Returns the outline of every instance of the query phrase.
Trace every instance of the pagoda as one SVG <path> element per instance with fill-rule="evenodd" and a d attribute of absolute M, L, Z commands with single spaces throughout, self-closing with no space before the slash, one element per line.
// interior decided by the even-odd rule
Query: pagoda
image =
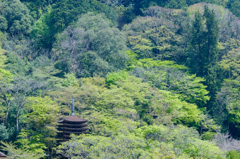
<path fill-rule="evenodd" d="M 78 117 L 74 114 L 74 98 L 72 98 L 72 112 L 71 116 L 68 117 L 62 120 L 58 121 L 59 124 L 57 130 L 59 131 L 57 136 L 60 140 L 57 141 L 62 142 L 70 140 L 70 134 L 74 134 L 77 135 L 85 133 L 85 134 L 87 133 L 86 130 L 90 129 L 86 126 L 88 126 L 87 121 L 89 120 L 82 119 Z"/>

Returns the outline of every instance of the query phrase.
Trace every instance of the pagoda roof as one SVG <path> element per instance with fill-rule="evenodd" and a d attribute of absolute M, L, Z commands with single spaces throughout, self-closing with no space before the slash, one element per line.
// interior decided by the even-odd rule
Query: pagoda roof
<path fill-rule="evenodd" d="M 82 119 L 74 115 L 72 115 L 62 120 L 58 121 L 58 123 L 71 122 L 83 123 L 88 121 L 89 120 Z"/>
<path fill-rule="evenodd" d="M 76 124 L 72 124 L 64 123 L 60 125 L 57 126 L 60 127 L 84 127 L 89 125 L 87 124 L 82 123 Z"/>
<path fill-rule="evenodd" d="M 66 130 L 71 130 L 76 131 L 81 130 L 85 130 L 86 128 L 89 129 L 88 127 L 76 128 L 72 128 L 67 127 L 63 128 L 59 128 L 57 129 L 61 131 L 62 129 L 63 131 Z"/>
<path fill-rule="evenodd" d="M 7 157 L 4 153 L 0 152 L 0 158 L 3 157 Z"/>
<path fill-rule="evenodd" d="M 67 130 L 63 131 L 63 134 L 81 134 L 85 132 L 87 132 L 85 131 L 89 129 L 87 128 L 83 128 L 85 129 L 74 131 L 70 131 L 72 130 L 66 131 Z"/>

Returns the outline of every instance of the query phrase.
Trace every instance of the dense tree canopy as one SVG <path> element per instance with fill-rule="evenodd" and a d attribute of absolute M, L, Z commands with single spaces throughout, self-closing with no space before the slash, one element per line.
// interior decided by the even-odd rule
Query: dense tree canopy
<path fill-rule="evenodd" d="M 1 2 L 1 10 L 0 23 L 1 31 L 5 31 L 9 33 L 14 35 L 21 34 L 28 34 L 30 33 L 32 29 L 33 19 L 28 8 L 22 3 L 18 0 L 13 0 L 7 1 L 9 0 L 3 0 L 5 1 Z"/>
<path fill-rule="evenodd" d="M 63 31 L 60 35 L 58 35 L 56 44 L 54 46 L 54 53 L 59 62 L 57 65 L 60 69 L 64 69 L 63 71 L 67 73 L 70 71 L 76 73 L 77 77 L 87 77 L 95 75 L 106 75 L 110 71 L 115 71 L 119 70 L 124 69 L 127 59 L 127 55 L 125 54 L 126 48 L 125 38 L 124 34 L 120 32 L 117 28 L 111 27 L 111 21 L 107 20 L 105 16 L 100 14 L 96 16 L 92 13 L 90 13 L 83 16 L 78 20 L 74 26 L 70 26 Z"/>
<path fill-rule="evenodd" d="M 64 0 L 0 0 L 0 151 L 4 151 L 10 158 L 56 158 L 62 155 L 72 158 L 91 158 L 144 159 L 169 158 L 190 159 L 201 158 L 212 159 L 239 158 L 240 154 L 239 128 L 240 120 L 240 81 L 240 21 L 239 0 Z M 88 121 L 88 134 L 75 136 L 71 135 L 71 140 L 63 143 L 57 143 L 57 121 L 64 119 L 71 114 L 71 100 L 73 96 L 75 101 L 75 115 Z"/>

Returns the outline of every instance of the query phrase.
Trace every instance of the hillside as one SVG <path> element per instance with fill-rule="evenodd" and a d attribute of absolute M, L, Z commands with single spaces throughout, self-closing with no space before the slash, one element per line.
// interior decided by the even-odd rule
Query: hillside
<path fill-rule="evenodd" d="M 240 0 L 234 0 L 129 0 L 50 0 L 33 1 L 27 0 L 1 0 L 0 13 L 0 150 L 4 152 L 11 158 L 37 159 L 42 158 L 57 158 L 58 154 L 63 154 L 70 158 L 115 159 L 155 159 L 159 158 L 180 159 L 193 159 L 197 158 L 216 159 L 225 159 L 240 158 L 240 143 L 239 139 L 240 109 Z M 56 141 L 57 129 L 57 122 L 71 114 L 71 101 L 73 95 L 75 102 L 75 116 L 88 120 L 89 128 L 87 135 L 72 136 L 71 140 L 58 145 Z"/>

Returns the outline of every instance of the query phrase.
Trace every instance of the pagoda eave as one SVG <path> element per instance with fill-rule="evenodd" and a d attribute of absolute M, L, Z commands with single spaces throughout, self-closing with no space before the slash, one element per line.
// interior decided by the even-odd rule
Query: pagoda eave
<path fill-rule="evenodd" d="M 67 120 L 61 121 L 63 120 L 57 122 L 60 123 L 71 123 L 69 124 L 76 123 L 84 123 L 88 122 L 88 120 L 80 121 L 73 121 Z"/>
<path fill-rule="evenodd" d="M 69 130 L 78 131 L 87 130 L 88 128 L 87 127 L 81 128 L 75 128 L 65 127 L 61 127 L 56 129 L 60 131 Z"/>
<path fill-rule="evenodd" d="M 65 135 L 66 134 L 81 134 L 86 133 L 84 132 L 88 129 L 85 130 L 76 132 L 72 131 L 63 131 Z"/>
<path fill-rule="evenodd" d="M 81 124 L 83 123 L 77 124 L 71 124 L 63 123 L 62 125 L 58 125 L 58 127 L 67 127 L 65 126 L 70 127 L 84 127 L 89 125 L 87 124 Z"/>

